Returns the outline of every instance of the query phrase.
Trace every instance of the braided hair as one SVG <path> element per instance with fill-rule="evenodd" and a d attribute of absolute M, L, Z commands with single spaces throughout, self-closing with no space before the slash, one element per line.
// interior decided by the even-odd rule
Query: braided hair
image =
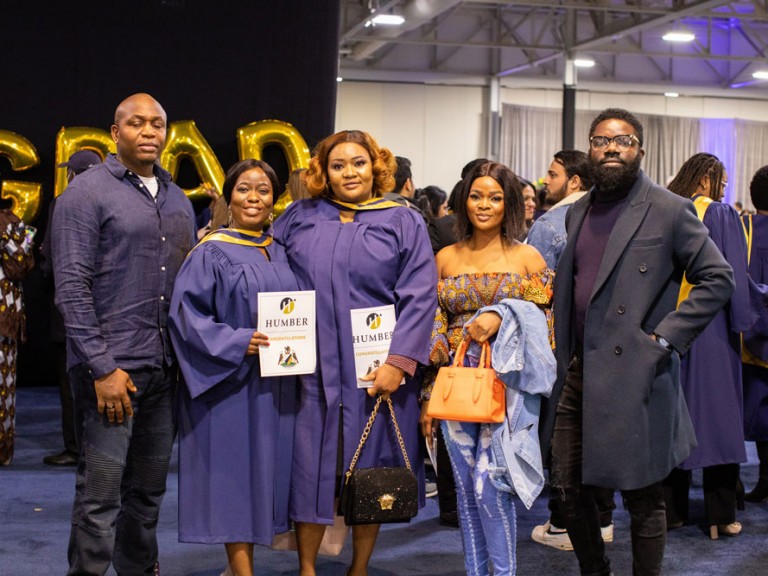
<path fill-rule="evenodd" d="M 704 177 L 709 176 L 710 180 L 710 191 L 720 191 L 725 177 L 725 168 L 722 162 L 714 155 L 707 153 L 697 153 L 687 160 L 667 187 L 672 192 L 680 196 L 687 198 L 694 196 L 699 185 Z"/>

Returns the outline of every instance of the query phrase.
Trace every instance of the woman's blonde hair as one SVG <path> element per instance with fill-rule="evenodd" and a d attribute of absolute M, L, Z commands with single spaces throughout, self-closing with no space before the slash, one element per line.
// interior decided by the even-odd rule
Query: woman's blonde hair
<path fill-rule="evenodd" d="M 366 132 L 355 130 L 348 130 L 339 132 L 325 138 L 316 146 L 308 168 L 305 175 L 305 184 L 311 196 L 325 196 L 332 197 L 333 193 L 328 182 L 328 158 L 331 152 L 337 145 L 350 142 L 362 146 L 368 153 L 372 162 L 373 182 L 373 197 L 378 197 L 393 190 L 395 184 L 394 175 L 396 168 L 396 161 L 394 155 L 387 148 L 380 148 L 375 140 Z"/>

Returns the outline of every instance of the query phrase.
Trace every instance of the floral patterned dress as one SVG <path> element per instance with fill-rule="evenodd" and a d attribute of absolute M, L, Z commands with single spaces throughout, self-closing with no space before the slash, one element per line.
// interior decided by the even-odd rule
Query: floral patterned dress
<path fill-rule="evenodd" d="M 478 310 L 507 298 L 525 299 L 541 305 L 546 305 L 550 301 L 554 272 L 549 269 L 526 276 L 501 272 L 461 274 L 440 279 L 438 283 L 438 305 L 434 321 L 430 351 L 430 363 L 434 372 L 441 366 L 448 365 L 464 334 L 464 324 L 470 320 Z M 428 399 L 434 380 L 434 375 L 426 379 L 422 395 Z M 550 330 L 550 342 L 554 342 L 552 327 L 552 314 L 546 308 L 547 320 Z"/>
<path fill-rule="evenodd" d="M 19 339 L 24 337 L 24 312 L 21 281 L 34 264 L 32 252 L 32 234 L 28 233 L 25 224 L 8 209 L 0 210 L 0 465 L 9 465 L 13 457 L 15 430 L 15 406 L 17 343 Z"/>

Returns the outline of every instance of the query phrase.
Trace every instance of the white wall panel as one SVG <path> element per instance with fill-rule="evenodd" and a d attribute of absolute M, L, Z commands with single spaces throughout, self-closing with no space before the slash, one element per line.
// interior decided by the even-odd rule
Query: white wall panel
<path fill-rule="evenodd" d="M 457 179 L 462 166 L 471 159 L 486 155 L 486 128 L 487 88 L 476 86 L 460 86 L 346 81 L 338 84 L 336 130 L 355 128 L 368 131 L 384 146 L 389 147 L 395 154 L 409 157 L 413 164 L 414 179 L 417 186 L 437 185 L 449 192 Z M 581 89 L 577 94 L 577 109 L 596 111 L 609 107 L 621 107 L 637 113 L 704 118 L 736 118 L 768 122 L 768 106 L 764 100 L 728 98 L 711 95 L 687 95 L 683 89 L 679 98 L 667 98 L 657 93 L 643 93 L 643 86 L 629 87 L 623 92 Z M 521 86 L 501 88 L 501 103 L 551 108 L 559 113 L 562 103 L 562 92 L 558 88 Z"/>

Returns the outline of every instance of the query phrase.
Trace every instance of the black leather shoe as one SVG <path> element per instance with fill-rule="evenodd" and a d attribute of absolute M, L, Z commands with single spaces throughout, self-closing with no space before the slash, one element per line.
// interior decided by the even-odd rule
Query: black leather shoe
<path fill-rule="evenodd" d="M 44 464 L 55 466 L 76 466 L 78 462 L 78 454 L 65 450 L 60 453 L 46 456 L 43 459 Z"/>

